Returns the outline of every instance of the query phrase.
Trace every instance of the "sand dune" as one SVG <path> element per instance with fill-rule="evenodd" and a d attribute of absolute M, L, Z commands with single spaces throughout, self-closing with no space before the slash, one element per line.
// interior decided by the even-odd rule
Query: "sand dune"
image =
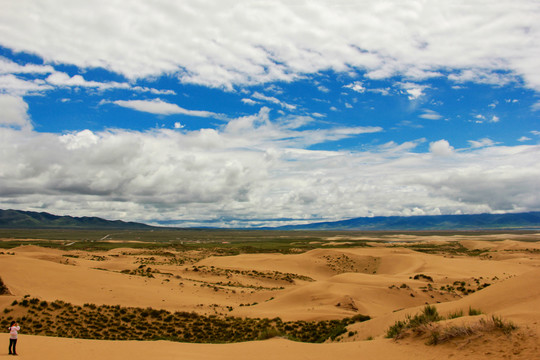
<path fill-rule="evenodd" d="M 501 315 L 533 333 L 523 338 L 526 345 L 514 358 L 533 359 L 530 350 L 536 344 L 534 338 L 540 329 L 540 256 L 538 243 L 505 238 L 488 241 L 459 237 L 450 240 L 459 242 L 468 249 L 486 249 L 486 257 L 459 256 L 452 254 L 426 254 L 399 247 L 384 247 L 340 249 L 323 248 L 295 255 L 269 254 L 245 254 L 234 256 L 205 256 L 193 253 L 186 263 L 169 260 L 186 255 L 172 252 L 167 255 L 144 250 L 118 249 L 106 252 L 65 251 L 29 246 L 22 246 L 0 256 L 0 275 L 13 295 L 0 296 L 0 309 L 27 294 L 49 301 L 58 299 L 80 305 L 88 303 L 129 306 L 225 315 L 274 318 L 278 316 L 285 320 L 313 320 L 336 319 L 362 314 L 371 316 L 372 320 L 351 325 L 348 330 L 355 334 L 342 336 L 339 343 L 317 345 L 297 343 L 280 339 L 228 345 L 203 345 L 162 342 L 124 342 L 50 338 L 24 335 L 20 343 L 22 357 L 47 359 L 80 358 L 151 358 L 222 359 L 274 358 L 293 359 L 361 358 L 382 359 L 390 358 L 413 359 L 460 358 L 460 350 L 450 346 L 425 349 L 425 345 L 413 339 L 397 343 L 383 338 L 389 326 L 406 315 L 418 313 L 426 303 L 435 304 L 441 314 L 472 308 L 481 309 L 484 313 Z M 468 358 L 481 359 L 502 340 L 493 338 L 491 345 L 476 344 L 470 349 Z M 474 292 L 466 296 L 454 289 L 458 283 Z M 480 290 L 483 282 L 491 285 Z M 400 240 L 415 241 L 410 236 Z M 363 341 L 369 337 L 376 340 Z"/>

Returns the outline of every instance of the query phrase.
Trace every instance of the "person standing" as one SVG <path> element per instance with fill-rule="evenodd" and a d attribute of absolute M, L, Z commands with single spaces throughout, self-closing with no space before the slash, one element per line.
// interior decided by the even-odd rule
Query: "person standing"
<path fill-rule="evenodd" d="M 9 354 L 12 355 L 17 355 L 16 350 L 16 346 L 18 335 L 18 331 L 20 331 L 20 327 L 16 321 L 12 321 L 10 326 L 9 329 L 10 335 Z"/>

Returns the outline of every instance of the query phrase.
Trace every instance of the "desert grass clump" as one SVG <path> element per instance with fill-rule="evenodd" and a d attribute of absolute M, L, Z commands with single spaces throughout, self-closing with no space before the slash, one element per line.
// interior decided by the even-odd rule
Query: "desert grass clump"
<path fill-rule="evenodd" d="M 461 317 L 465 316 L 464 315 L 463 310 L 458 310 L 460 311 L 455 311 L 448 314 L 448 319 L 453 319 Z"/>
<path fill-rule="evenodd" d="M 482 313 L 482 311 L 478 309 L 475 309 L 471 307 L 469 307 L 468 314 L 470 316 L 474 316 L 481 315 Z"/>
<path fill-rule="evenodd" d="M 405 335 L 405 331 L 409 329 L 418 330 L 422 326 L 424 326 L 430 323 L 439 321 L 445 319 L 441 316 L 440 316 L 435 306 L 426 305 L 421 313 L 417 314 L 413 317 L 408 314 L 405 321 L 398 321 L 388 329 L 386 337 L 389 338 L 400 339 Z"/>
<path fill-rule="evenodd" d="M 496 331 L 501 331 L 507 336 L 517 329 L 516 325 L 509 321 L 505 321 L 500 317 L 494 315 L 487 319 L 482 318 L 477 322 L 470 325 L 462 325 L 458 326 L 454 325 L 443 327 L 435 327 L 426 332 L 428 337 L 426 344 L 431 345 L 435 345 L 444 343 L 456 338 L 462 338 L 485 333 L 490 333 Z"/>

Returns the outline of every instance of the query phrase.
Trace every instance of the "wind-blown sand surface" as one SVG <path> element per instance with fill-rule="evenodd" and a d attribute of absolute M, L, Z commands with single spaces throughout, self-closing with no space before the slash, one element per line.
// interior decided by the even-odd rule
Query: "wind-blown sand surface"
<path fill-rule="evenodd" d="M 101 358 L 160 359 L 178 358 L 191 359 L 319 359 L 338 358 L 395 359 L 488 358 L 539 359 L 538 338 L 540 319 L 540 244 L 536 242 L 522 242 L 514 236 L 506 238 L 451 238 L 466 248 L 486 250 L 480 257 L 446 253 L 434 254 L 421 253 L 407 248 L 382 246 L 367 248 L 334 249 L 326 247 L 298 254 L 244 254 L 233 256 L 215 256 L 199 253 L 182 254 L 172 250 L 166 254 L 149 250 L 119 249 L 103 252 L 57 250 L 28 245 L 0 253 L 0 276 L 12 294 L 0 296 L 0 309 L 6 308 L 12 301 L 27 295 L 49 301 L 60 300 L 78 305 L 89 303 L 184 311 L 228 316 L 281 318 L 285 320 L 314 320 L 337 319 L 362 314 L 372 316 L 370 321 L 350 325 L 346 333 L 332 343 L 308 344 L 279 339 L 222 345 L 192 344 L 161 341 L 115 341 L 72 339 L 25 335 L 25 323 L 21 324 L 19 347 L 20 357 L 35 359 Z M 430 347 L 420 339 L 408 338 L 397 342 L 384 337 L 389 326 L 420 311 L 426 303 L 437 305 L 440 314 L 475 308 L 488 315 L 495 314 L 515 323 L 520 327 L 511 337 L 502 338 L 492 334 Z M 447 286 L 457 287 L 460 282 L 473 292 L 465 296 L 462 292 L 445 290 Z M 142 268 L 154 277 L 139 276 L 132 272 Z M 427 240 L 407 237 L 407 242 Z M 486 283 L 490 286 L 483 288 L 478 286 Z M 475 318 L 463 317 L 464 322 Z"/>

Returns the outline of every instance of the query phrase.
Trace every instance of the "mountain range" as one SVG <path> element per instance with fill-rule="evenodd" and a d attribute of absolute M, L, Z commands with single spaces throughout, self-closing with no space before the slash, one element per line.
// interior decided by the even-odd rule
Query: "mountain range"
<path fill-rule="evenodd" d="M 411 231 L 432 230 L 511 230 L 540 229 L 540 212 L 529 212 L 525 213 L 487 214 L 453 215 L 411 216 L 362 217 L 339 221 L 329 222 L 321 222 L 299 225 L 293 225 L 264 229 L 287 230 L 353 230 L 376 231 L 394 231 L 407 230 Z M 0 228 L 22 229 L 26 228 L 41 229 L 51 228 L 60 229 L 103 229 L 150 230 L 159 228 L 141 223 L 133 222 L 126 222 L 119 220 L 108 220 L 97 217 L 83 217 L 59 216 L 43 212 L 38 212 L 15 210 L 0 210 Z"/>
<path fill-rule="evenodd" d="M 0 210 L 0 228 L 4 228 L 25 229 L 25 228 L 40 229 L 52 228 L 59 229 L 124 229 L 136 229 L 140 230 L 149 229 L 153 229 L 153 227 L 145 224 L 133 222 L 126 222 L 119 220 L 112 221 L 97 217 L 83 217 L 61 216 L 54 215 L 44 212 L 38 212 L 14 210 Z"/>
<path fill-rule="evenodd" d="M 302 225 L 286 226 L 280 227 L 281 230 L 358 230 L 373 231 L 424 230 L 485 230 L 508 229 L 540 229 L 540 212 L 530 212 L 526 213 L 484 214 L 453 215 L 409 216 L 367 217 L 362 217 L 339 221 L 329 222 L 321 222 Z"/>

